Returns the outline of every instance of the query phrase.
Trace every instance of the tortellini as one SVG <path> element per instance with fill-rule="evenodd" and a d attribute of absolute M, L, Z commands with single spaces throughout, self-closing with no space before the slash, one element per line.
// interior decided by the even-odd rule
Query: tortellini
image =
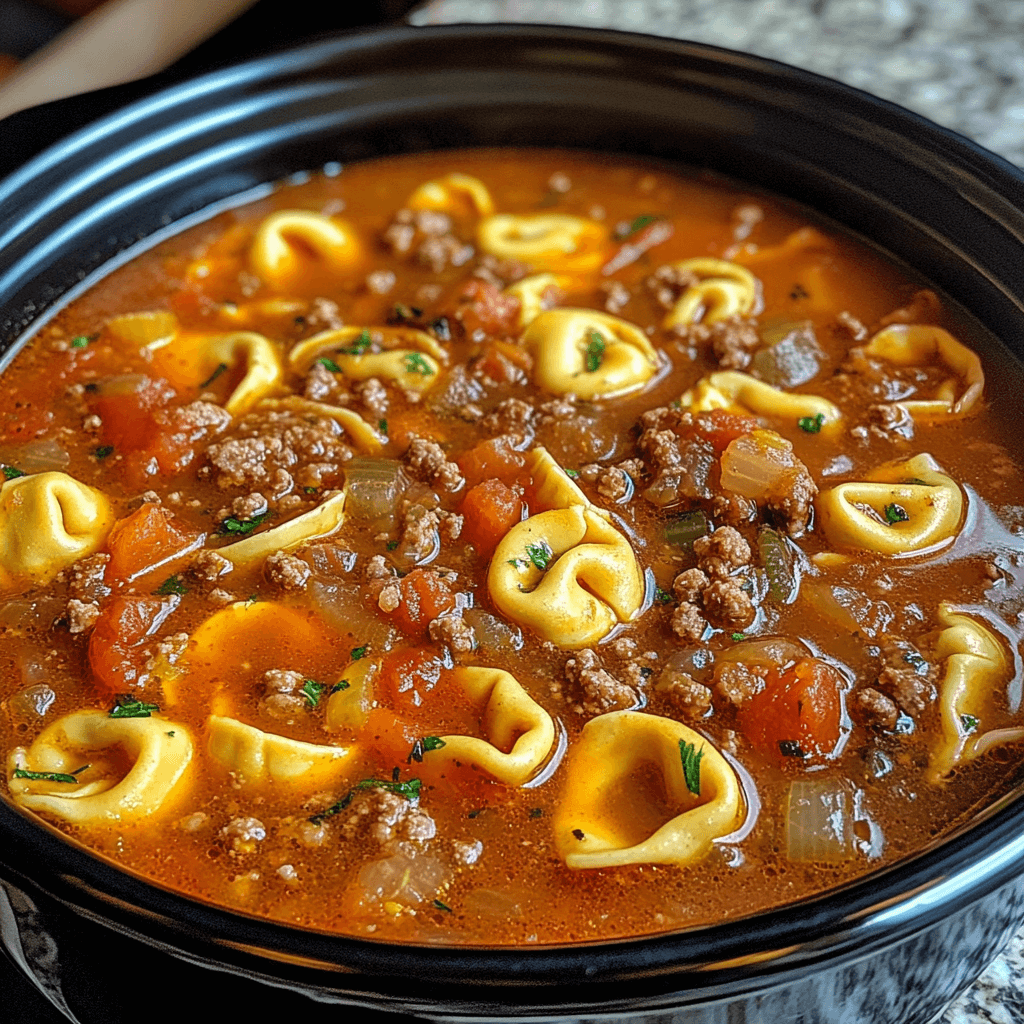
<path fill-rule="evenodd" d="M 568 508 L 574 505 L 590 506 L 589 500 L 581 489 L 544 447 L 539 446 L 530 451 L 526 458 L 525 469 L 530 476 L 532 497 L 531 506 L 535 512 Z M 597 512 L 608 519 L 607 511 L 591 506 Z"/>
<path fill-rule="evenodd" d="M 429 754 L 432 763 L 446 761 L 478 766 L 496 779 L 510 786 L 521 786 L 531 778 L 550 753 L 555 737 L 555 728 L 550 715 L 532 699 L 522 686 L 510 673 L 496 668 L 462 667 L 452 671 L 452 677 L 481 709 L 480 723 L 484 738 L 461 735 L 446 735 L 441 737 L 445 745 Z"/>
<path fill-rule="evenodd" d="M 816 502 L 821 527 L 831 544 L 842 549 L 865 550 L 892 556 L 929 552 L 951 542 L 959 531 L 963 517 L 963 497 L 959 486 L 942 471 L 931 455 L 924 453 L 909 459 L 886 463 L 869 473 L 864 480 L 844 483 L 818 494 Z"/>
<path fill-rule="evenodd" d="M 244 564 L 263 559 L 277 551 L 293 549 L 308 542 L 326 537 L 336 532 L 344 521 L 345 491 L 339 491 L 328 498 L 315 508 L 287 522 L 217 549 L 218 553 L 236 565 Z"/>
<path fill-rule="evenodd" d="M 13 752 L 9 766 L 10 790 L 16 802 L 30 810 L 48 813 L 76 825 L 121 823 L 150 817 L 164 808 L 186 774 L 193 757 L 193 741 L 188 728 L 157 715 L 146 718 L 113 718 L 101 710 L 82 710 L 63 717 L 45 729 L 26 752 L 21 748 Z M 40 773 L 76 773 L 87 762 L 81 784 L 13 777 L 15 768 Z M 119 747 L 133 763 L 125 775 L 119 778 L 120 757 L 104 758 L 103 751 Z"/>
<path fill-rule="evenodd" d="M 525 215 L 495 214 L 484 219 L 478 227 L 477 240 L 482 250 L 498 258 L 520 261 L 539 271 L 582 273 L 596 271 L 604 262 L 609 248 L 607 230 L 597 222 L 566 214 L 543 213 Z"/>
<path fill-rule="evenodd" d="M 232 391 L 225 403 L 225 409 L 234 416 L 245 412 L 278 387 L 283 377 L 283 368 L 275 347 L 265 336 L 252 332 L 238 332 L 224 336 L 212 338 L 203 346 L 202 355 L 212 373 L 221 365 L 231 367 L 240 362 L 245 366 L 245 375 Z"/>
<path fill-rule="evenodd" d="M 475 177 L 454 171 L 437 180 L 428 181 L 417 187 L 405 203 L 406 207 L 413 210 L 428 209 L 444 211 L 458 215 L 468 214 L 488 218 L 494 211 L 494 204 L 486 185 Z"/>
<path fill-rule="evenodd" d="M 675 720 L 633 711 L 621 711 L 601 715 L 589 721 L 567 756 L 565 789 L 554 821 L 555 847 L 568 867 L 574 869 L 603 868 L 639 863 L 694 864 L 708 853 L 714 840 L 731 834 L 741 822 L 746 807 L 736 773 L 718 750 L 700 734 Z"/>
<path fill-rule="evenodd" d="M 975 618 L 954 610 L 949 604 L 939 605 L 938 618 L 945 628 L 940 632 L 933 651 L 934 658 L 943 662 L 943 674 L 940 686 L 941 739 L 932 751 L 930 767 L 933 777 L 945 776 L 958 764 L 972 759 L 999 742 L 1017 741 L 1024 738 L 1024 729 L 1010 729 L 997 732 L 983 730 L 992 724 L 992 707 L 998 694 L 1012 674 L 1013 667 L 1004 645 L 996 635 Z"/>
<path fill-rule="evenodd" d="M 114 509 L 104 494 L 61 472 L 45 472 L 8 479 L 0 488 L 0 588 L 8 588 L 22 580 L 47 581 L 78 560 L 99 550 L 103 545 L 115 521 Z"/>
<path fill-rule="evenodd" d="M 692 412 L 707 411 L 720 408 L 738 412 L 747 412 L 781 419 L 786 418 L 796 421 L 802 418 L 817 420 L 820 430 L 827 432 L 841 423 L 841 412 L 833 403 L 816 395 L 786 392 L 739 371 L 720 371 L 701 379 L 681 397 L 681 406 Z"/>
<path fill-rule="evenodd" d="M 269 785 L 301 787 L 309 791 L 338 784 L 339 773 L 351 756 L 353 748 L 313 744 L 266 732 L 231 718 L 214 715 L 208 721 L 209 735 L 208 750 L 213 759 L 231 772 L 237 784 L 243 788 Z"/>
<path fill-rule="evenodd" d="M 538 385 L 556 394 L 573 394 L 586 399 L 615 397 L 638 389 L 654 376 L 658 365 L 656 352 L 644 332 L 626 321 L 608 314 L 588 309 L 561 308 L 542 312 L 532 320 L 522 337 L 522 345 L 535 357 L 534 378 Z"/>
<path fill-rule="evenodd" d="M 121 315 L 108 320 L 106 326 L 116 339 L 138 348 L 147 348 L 153 352 L 171 343 L 178 331 L 178 320 L 174 313 L 166 310 L 157 310 Z"/>
<path fill-rule="evenodd" d="M 937 358 L 956 373 L 956 377 L 945 380 L 931 399 L 905 399 L 897 403 L 916 419 L 937 419 L 961 415 L 971 411 L 981 397 L 984 387 L 984 375 L 979 356 L 941 328 L 934 326 L 893 324 L 878 332 L 864 349 L 864 353 L 901 366 L 918 365 Z"/>
<path fill-rule="evenodd" d="M 504 293 L 518 299 L 520 306 L 516 325 L 522 330 L 529 326 L 536 318 L 549 307 L 544 303 L 549 295 L 563 291 L 568 287 L 569 279 L 563 275 L 548 273 L 541 273 L 528 276 L 506 287 Z"/>
<path fill-rule="evenodd" d="M 446 352 L 434 338 L 424 332 L 408 327 L 371 328 L 348 327 L 318 334 L 295 346 L 289 354 L 289 365 L 297 372 L 304 372 L 318 360 L 330 369 L 336 369 L 349 379 L 361 381 L 373 377 L 398 384 L 407 392 L 414 394 L 424 392 L 438 382 L 440 369 L 447 359 Z"/>
<path fill-rule="evenodd" d="M 709 257 L 683 260 L 672 265 L 675 270 L 695 275 L 699 281 L 686 287 L 662 322 L 666 330 L 700 322 L 711 324 L 736 316 L 747 316 L 756 312 L 760 299 L 760 285 L 752 273 L 736 263 Z"/>
<path fill-rule="evenodd" d="M 305 268 L 311 263 L 325 267 L 331 272 L 341 276 L 354 270 L 363 259 L 362 246 L 352 229 L 345 223 L 313 212 L 301 210 L 282 210 L 268 216 L 259 225 L 249 251 L 249 262 L 254 273 L 270 286 L 281 291 L 293 290 L 300 282 Z"/>

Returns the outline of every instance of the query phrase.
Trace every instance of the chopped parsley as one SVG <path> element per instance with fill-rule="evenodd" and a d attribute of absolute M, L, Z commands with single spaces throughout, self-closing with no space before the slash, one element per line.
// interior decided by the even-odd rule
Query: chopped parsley
<path fill-rule="evenodd" d="M 627 224 L 623 223 L 617 227 L 613 234 L 614 239 L 618 241 L 624 241 L 637 233 L 655 221 L 663 219 L 662 215 L 656 215 L 645 214 L 637 217 L 631 222 Z"/>
<path fill-rule="evenodd" d="M 228 368 L 228 363 L 220 362 L 207 379 L 200 383 L 199 388 L 201 389 L 205 389 L 226 372 Z"/>
<path fill-rule="evenodd" d="M 422 763 L 423 759 L 425 753 L 443 748 L 446 744 L 442 738 L 437 736 L 427 736 L 416 740 L 406 760 L 407 764 L 414 762 Z"/>
<path fill-rule="evenodd" d="M 172 730 L 165 733 L 168 737 L 172 738 L 175 736 L 175 732 L 176 731 Z"/>
<path fill-rule="evenodd" d="M 160 711 L 158 705 L 144 702 L 135 698 L 129 694 L 124 694 L 116 697 L 114 705 L 108 713 L 109 718 L 150 718 L 152 713 Z"/>
<path fill-rule="evenodd" d="M 70 343 L 70 348 L 79 349 L 85 348 L 93 341 L 99 337 L 98 333 L 90 336 L 80 335 L 73 338 Z"/>
<path fill-rule="evenodd" d="M 819 413 L 813 416 L 800 417 L 797 421 L 799 428 L 805 432 L 812 434 L 816 434 L 820 432 L 824 423 L 825 418 L 823 413 Z"/>
<path fill-rule="evenodd" d="M 11 465 L 5 465 L 2 466 L 2 472 L 5 479 L 9 480 L 26 475 L 23 471 Z"/>
<path fill-rule="evenodd" d="M 360 334 L 350 346 L 337 349 L 339 353 L 358 356 L 363 354 L 372 346 L 372 339 L 368 330 L 364 328 Z"/>
<path fill-rule="evenodd" d="M 672 601 L 672 595 L 660 587 L 656 587 L 655 594 L 655 599 L 658 603 L 667 604 Z"/>
<path fill-rule="evenodd" d="M 316 708 L 324 692 L 328 689 L 327 685 L 306 677 L 300 691 L 307 701 L 310 708 Z"/>
<path fill-rule="evenodd" d="M 403 361 L 407 372 L 427 376 L 433 375 L 434 371 L 423 355 L 417 352 L 409 352 L 404 357 Z"/>
<path fill-rule="evenodd" d="M 423 310 L 417 307 L 407 305 L 403 303 L 396 303 L 393 308 L 393 314 L 392 319 L 399 321 L 404 321 L 417 319 L 423 315 Z"/>
<path fill-rule="evenodd" d="M 333 373 L 340 373 L 342 368 L 333 360 L 325 356 L 317 359 L 316 362 L 324 367 L 329 371 Z"/>
<path fill-rule="evenodd" d="M 392 551 L 396 549 L 400 542 L 396 539 L 395 540 L 391 540 L 386 543 L 386 548 L 388 551 Z"/>
<path fill-rule="evenodd" d="M 797 741 L 789 740 L 780 740 L 778 744 L 780 752 L 784 757 L 804 758 L 806 755 Z"/>
<path fill-rule="evenodd" d="M 46 772 L 39 772 L 16 768 L 12 774 L 13 778 L 37 781 L 45 781 L 74 784 L 78 783 L 76 776 L 91 766 L 85 765 L 70 773 Z"/>
<path fill-rule="evenodd" d="M 889 503 L 884 508 L 884 515 L 888 524 L 893 525 L 899 522 L 903 522 L 908 521 L 910 517 L 904 508 L 900 505 L 896 503 Z"/>
<path fill-rule="evenodd" d="M 387 419 L 380 419 L 378 422 L 378 429 L 381 434 L 388 435 L 388 423 Z"/>
<path fill-rule="evenodd" d="M 304 486 L 303 491 L 307 494 L 316 494 L 318 489 L 314 486 Z"/>
<path fill-rule="evenodd" d="M 542 807 L 535 807 L 530 809 L 529 816 L 532 819 L 537 819 L 542 817 L 544 812 Z"/>
<path fill-rule="evenodd" d="M 564 470 L 567 476 L 574 480 L 579 478 L 579 472 L 574 469 L 568 468 Z"/>
<path fill-rule="evenodd" d="M 537 569 L 541 571 L 546 570 L 552 559 L 553 553 L 549 545 L 543 541 L 537 542 L 539 543 L 527 545 L 526 549 L 526 553 L 530 560 Z"/>
<path fill-rule="evenodd" d="M 344 679 L 332 686 L 329 692 L 332 694 L 346 690 L 351 687 L 348 680 Z"/>
<path fill-rule="evenodd" d="M 979 720 L 974 716 L 967 714 L 960 714 L 960 720 L 963 727 L 967 732 L 974 732 L 977 728 L 979 724 Z"/>
<path fill-rule="evenodd" d="M 746 639 L 746 634 L 742 632 L 735 632 L 731 634 L 731 639 L 738 642 Z"/>
<path fill-rule="evenodd" d="M 333 816 L 346 809 L 350 805 L 358 790 L 373 788 L 380 788 L 397 794 L 411 801 L 418 801 L 422 784 L 420 779 L 416 778 L 403 782 L 370 778 L 359 781 L 343 798 L 319 814 L 310 817 L 308 821 L 318 825 L 325 819 Z"/>
<path fill-rule="evenodd" d="M 585 364 L 587 372 L 595 372 L 601 365 L 606 345 L 605 338 L 597 331 L 590 331 L 588 335 L 588 343 L 585 352 Z"/>
<path fill-rule="evenodd" d="M 247 519 L 242 519 L 232 516 L 226 518 L 218 525 L 218 532 L 222 534 L 247 535 L 265 523 L 274 513 L 269 509 Z"/>
<path fill-rule="evenodd" d="M 173 595 L 182 596 L 188 592 L 188 588 L 179 575 L 175 574 L 167 578 L 153 593 L 162 596 Z"/>
<path fill-rule="evenodd" d="M 439 899 L 434 899 L 431 904 L 437 909 L 448 913 L 452 913 L 451 908 Z"/>
<path fill-rule="evenodd" d="M 704 754 L 704 746 L 698 751 L 695 744 L 679 740 L 679 748 L 684 777 L 688 790 L 694 795 L 699 796 L 701 791 L 700 784 L 700 764 Z"/>
<path fill-rule="evenodd" d="M 101 460 L 106 458 L 113 453 L 114 449 L 113 445 L 103 445 L 105 446 L 100 446 L 94 449 L 93 453 L 96 458 Z"/>
<path fill-rule="evenodd" d="M 370 645 L 366 644 L 352 649 L 351 652 L 351 657 L 354 662 L 362 659 L 365 655 Z"/>

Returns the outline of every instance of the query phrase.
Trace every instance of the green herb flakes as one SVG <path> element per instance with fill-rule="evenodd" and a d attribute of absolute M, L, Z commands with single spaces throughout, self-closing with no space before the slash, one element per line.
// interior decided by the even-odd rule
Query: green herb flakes
<path fill-rule="evenodd" d="M 623 241 L 633 236 L 652 223 L 664 218 L 660 215 L 645 214 L 636 217 L 632 222 L 620 224 L 613 233 L 614 240 Z"/>
<path fill-rule="evenodd" d="M 580 475 L 578 471 L 574 469 L 564 469 L 567 476 L 574 480 L 578 479 Z"/>
<path fill-rule="evenodd" d="M 45 781 L 74 784 L 78 782 L 74 775 L 69 773 L 45 772 L 38 772 L 17 768 L 12 773 L 12 777 L 16 779 L 23 779 L 35 781 Z"/>
<path fill-rule="evenodd" d="M 669 604 L 672 600 L 672 595 L 660 587 L 657 587 L 655 591 L 655 602 L 662 604 Z"/>
<path fill-rule="evenodd" d="M 734 632 L 730 635 L 732 640 L 738 642 L 746 639 L 746 634 L 742 632 Z"/>
<path fill-rule="evenodd" d="M 333 694 L 337 692 L 341 692 L 350 688 L 350 684 L 348 680 L 343 679 L 332 686 L 329 692 Z"/>
<path fill-rule="evenodd" d="M 587 372 L 595 372 L 600 366 L 602 362 L 606 345 L 604 337 L 597 331 L 590 331 L 588 334 L 588 343 L 585 352 L 585 364 Z"/>
<path fill-rule="evenodd" d="M 542 807 L 535 807 L 530 809 L 529 814 L 530 819 L 538 819 L 542 817 L 544 812 Z"/>
<path fill-rule="evenodd" d="M 351 657 L 353 661 L 357 661 L 361 659 L 365 656 L 369 646 L 368 644 L 351 649 Z"/>
<path fill-rule="evenodd" d="M 363 329 L 360 334 L 350 346 L 337 349 L 338 353 L 358 356 L 363 354 L 371 348 L 372 344 L 372 339 L 368 329 Z M 334 372 L 338 372 L 331 367 L 327 367 Z"/>
<path fill-rule="evenodd" d="M 969 733 L 974 732 L 978 727 L 979 721 L 975 716 L 968 714 L 960 714 L 960 721 L 965 731 Z"/>
<path fill-rule="evenodd" d="M 316 362 L 325 367 L 329 371 L 333 373 L 340 373 L 342 368 L 333 360 L 325 356 L 317 358 Z"/>
<path fill-rule="evenodd" d="M 417 352 L 409 352 L 404 357 L 403 361 L 406 371 L 411 374 L 418 374 L 424 376 L 430 376 L 434 374 L 434 371 L 423 355 Z"/>
<path fill-rule="evenodd" d="M 204 389 L 211 385 L 215 381 L 224 373 L 228 370 L 228 364 L 221 361 L 206 380 L 200 383 L 199 388 Z"/>
<path fill-rule="evenodd" d="M 427 736 L 416 740 L 406 760 L 407 764 L 414 762 L 421 764 L 425 753 L 443 748 L 446 744 L 444 740 L 438 736 Z"/>
<path fill-rule="evenodd" d="M 27 475 L 23 471 L 13 466 L 4 464 L 2 467 L 2 472 L 5 479 L 9 480 Z"/>
<path fill-rule="evenodd" d="M 97 459 L 102 460 L 106 458 L 114 452 L 114 446 L 110 445 L 104 445 L 98 447 L 93 450 L 93 454 Z"/>
<path fill-rule="evenodd" d="M 799 428 L 803 431 L 810 434 L 817 434 L 821 431 L 825 418 L 823 413 L 819 413 L 813 416 L 800 417 L 797 421 Z"/>
<path fill-rule="evenodd" d="M 324 684 L 309 678 L 305 678 L 300 692 L 306 700 L 310 708 L 316 708 L 324 692 L 328 687 Z"/>
<path fill-rule="evenodd" d="M 399 544 L 399 540 L 391 540 L 386 543 L 386 549 L 389 551 L 393 551 L 397 548 Z"/>
<path fill-rule="evenodd" d="M 157 595 L 165 596 L 172 595 L 182 596 L 188 593 L 188 588 L 179 575 L 175 574 L 167 578 L 153 593 Z"/>
<path fill-rule="evenodd" d="M 538 570 L 542 571 L 546 570 L 552 560 L 553 554 L 552 550 L 546 542 L 540 541 L 539 543 L 527 545 L 526 549 L 526 553 L 531 562 Z"/>
<path fill-rule="evenodd" d="M 350 805 L 358 790 L 373 788 L 380 788 L 394 793 L 405 798 L 410 801 L 418 801 L 420 794 L 421 780 L 417 778 L 411 779 L 404 782 L 371 778 L 359 781 L 343 798 L 321 813 L 311 816 L 308 820 L 314 824 L 319 825 L 322 821 L 339 813 L 344 810 Z"/>
<path fill-rule="evenodd" d="M 94 340 L 99 336 L 97 335 L 88 336 L 80 335 L 73 338 L 70 343 L 70 347 L 74 349 L 81 349 L 85 348 Z"/>
<path fill-rule="evenodd" d="M 273 513 L 270 509 L 246 519 L 242 519 L 232 516 L 226 518 L 218 525 L 218 533 L 223 534 L 229 534 L 243 536 L 250 534 L 272 517 Z"/>
<path fill-rule="evenodd" d="M 160 712 L 158 705 L 144 702 L 135 698 L 129 694 L 124 694 L 117 697 L 113 706 L 108 713 L 109 718 L 149 718 L 155 712 Z"/>
<path fill-rule="evenodd" d="M 452 913 L 452 909 L 447 905 L 439 899 L 434 899 L 431 904 L 437 909 L 448 913 Z"/>
<path fill-rule="evenodd" d="M 893 525 L 899 522 L 904 522 L 909 520 L 909 515 L 903 507 L 896 503 L 889 503 L 884 508 L 884 515 L 888 524 Z"/>
<path fill-rule="evenodd" d="M 694 795 L 699 796 L 701 791 L 700 784 L 700 764 L 704 754 L 704 746 L 698 751 L 695 744 L 680 740 L 679 745 L 681 761 L 687 788 Z"/>
<path fill-rule="evenodd" d="M 387 419 L 380 419 L 378 422 L 378 429 L 380 433 L 386 436 L 388 435 L 388 423 Z"/>

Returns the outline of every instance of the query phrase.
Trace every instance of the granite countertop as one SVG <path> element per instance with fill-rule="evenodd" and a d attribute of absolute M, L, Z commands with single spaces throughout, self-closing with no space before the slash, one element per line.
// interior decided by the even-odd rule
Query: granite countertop
<path fill-rule="evenodd" d="M 673 0 L 443 0 L 432 0 L 411 16 L 412 23 L 499 22 L 567 24 L 653 33 L 726 47 L 789 63 L 843 82 L 899 104 L 969 138 L 1019 166 L 1024 165 L 1024 4 L 1017 0 Z M 934 1024 L 1011 1024 L 1024 1020 L 1024 928 L 980 979 L 936 1020 Z"/>

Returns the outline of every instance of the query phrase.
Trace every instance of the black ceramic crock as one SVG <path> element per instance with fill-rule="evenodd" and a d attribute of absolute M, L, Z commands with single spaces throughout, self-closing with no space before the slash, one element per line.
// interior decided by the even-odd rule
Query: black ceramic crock
<path fill-rule="evenodd" d="M 1024 262 L 1024 178 L 1013 167 L 966 141 L 896 107 L 822 78 L 761 59 L 699 45 L 615 33 L 551 28 L 476 26 L 385 30 L 333 38 L 213 74 L 153 95 L 70 135 L 0 182 L 0 337 L 9 358 L 27 329 L 84 288 L 95 274 L 222 204 L 304 169 L 392 153 L 482 145 L 575 147 L 650 156 L 708 168 L 807 204 L 873 241 L 928 277 L 1024 358 L 1020 268 Z M 0 802 L 0 936 L 54 1003 L 85 1021 L 137 1020 L 140 1009 L 170 999 L 194 1020 L 215 1019 L 210 1004 L 187 997 L 199 985 L 230 999 L 233 1015 L 287 1012 L 304 1021 L 362 1018 L 373 1009 L 446 1020 L 534 1020 L 621 1019 L 702 1024 L 926 1024 L 978 975 L 1024 919 L 1024 795 L 1014 791 L 961 831 L 913 858 L 818 898 L 716 926 L 621 942 L 518 949 L 391 945 L 303 931 L 205 906 L 119 871 Z"/>

